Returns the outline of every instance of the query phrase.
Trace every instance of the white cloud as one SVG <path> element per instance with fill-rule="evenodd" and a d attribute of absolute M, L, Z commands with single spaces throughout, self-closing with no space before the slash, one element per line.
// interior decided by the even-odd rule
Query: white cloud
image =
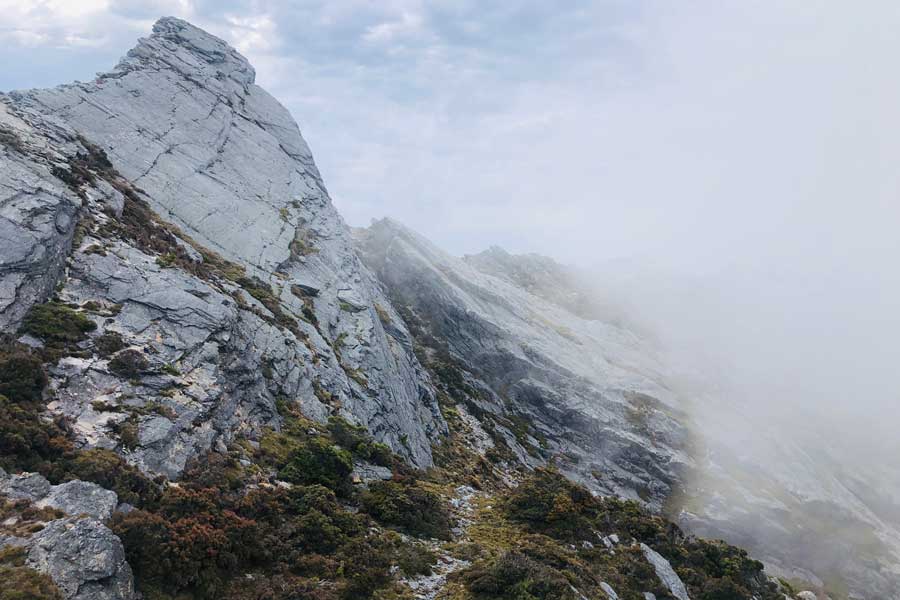
<path fill-rule="evenodd" d="M 232 44 L 241 52 L 246 54 L 257 53 L 266 53 L 272 51 L 279 43 L 278 31 L 275 23 L 270 15 L 265 14 L 253 16 L 245 16 L 227 15 L 225 19 L 229 25 L 229 38 Z"/>
<path fill-rule="evenodd" d="M 379 23 L 368 27 L 362 38 L 368 42 L 381 43 L 388 43 L 393 42 L 400 38 L 417 35 L 422 33 L 424 29 L 424 20 L 422 14 L 406 11 L 400 14 L 398 19 Z"/>

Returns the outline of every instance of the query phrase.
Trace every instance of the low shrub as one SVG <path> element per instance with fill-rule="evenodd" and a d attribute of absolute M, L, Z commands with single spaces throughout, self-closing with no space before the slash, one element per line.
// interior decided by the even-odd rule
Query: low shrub
<path fill-rule="evenodd" d="M 431 537 L 445 540 L 450 538 L 450 517 L 445 503 L 441 497 L 415 483 L 403 483 L 392 481 L 373 482 L 361 496 L 361 503 L 364 510 L 376 519 L 386 524 L 395 526 L 412 535 Z"/>
<path fill-rule="evenodd" d="M 477 564 L 463 575 L 467 589 L 477 598 L 512 600 L 577 600 L 578 596 L 564 575 L 557 570 L 540 563 L 519 552 L 513 551 L 502 554 L 497 558 Z"/>
<path fill-rule="evenodd" d="M 564 540 L 586 539 L 592 536 L 593 520 L 597 515 L 599 506 L 597 501 L 588 490 L 569 481 L 557 471 L 551 468 L 535 469 L 532 476 L 524 481 L 510 493 L 504 505 L 505 514 L 513 521 L 525 525 L 527 530 Z"/>
<path fill-rule="evenodd" d="M 52 301 L 44 304 L 34 305 L 27 313 L 20 327 L 20 331 L 34 336 L 51 345 L 72 345 L 87 339 L 87 333 L 96 329 L 96 324 L 82 313 L 62 303 Z"/>
<path fill-rule="evenodd" d="M 320 484 L 340 493 L 344 493 L 348 491 L 350 484 L 350 475 L 353 469 L 352 457 L 349 452 L 336 446 L 326 439 L 319 437 L 313 437 L 292 452 L 283 468 L 279 472 L 279 477 L 288 482 L 307 485 L 314 484 Z"/>
<path fill-rule="evenodd" d="M 330 417 L 328 423 L 328 429 L 334 441 L 339 445 L 351 452 L 354 457 L 382 466 L 388 467 L 392 465 L 394 456 L 390 448 L 384 444 L 375 442 L 364 427 L 355 425 L 340 417 Z"/>
<path fill-rule="evenodd" d="M 60 420 L 48 421 L 41 418 L 42 406 L 35 403 L 25 402 L 20 403 L 9 400 L 6 396 L 0 395 L 0 467 L 13 472 L 25 470 L 46 472 L 53 462 L 62 459 L 65 453 L 71 450 L 71 444 Z"/>
<path fill-rule="evenodd" d="M 120 502 L 126 502 L 139 507 L 155 506 L 161 495 L 160 487 L 134 466 L 130 465 L 120 456 L 110 450 L 97 448 L 80 451 L 69 458 L 50 475 L 51 480 L 63 480 L 78 479 L 92 482 L 117 493 Z"/>
<path fill-rule="evenodd" d="M 8 354 L 0 354 L 0 394 L 17 403 L 26 402 L 37 402 L 41 400 L 43 391 L 48 382 L 41 360 L 29 353 L 19 351 Z"/>
<path fill-rule="evenodd" d="M 121 377 L 125 379 L 133 379 L 138 377 L 149 369 L 149 363 L 141 351 L 134 349 L 127 349 L 121 351 L 112 358 L 109 362 L 109 370 Z"/>
<path fill-rule="evenodd" d="M 126 345 L 120 333 L 115 332 L 109 331 L 95 338 L 95 348 L 101 357 L 108 357 L 125 348 Z"/>

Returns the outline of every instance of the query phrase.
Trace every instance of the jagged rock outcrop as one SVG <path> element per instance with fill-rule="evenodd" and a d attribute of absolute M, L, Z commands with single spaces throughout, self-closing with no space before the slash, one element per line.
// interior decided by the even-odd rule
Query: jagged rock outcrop
<path fill-rule="evenodd" d="M 94 483 L 75 480 L 52 486 L 47 479 L 36 473 L 25 473 L 15 475 L 0 475 L 0 494 L 12 500 L 26 500 L 39 508 L 50 507 L 74 516 L 85 515 L 98 520 L 105 521 L 111 517 L 117 505 L 117 494 Z"/>
<path fill-rule="evenodd" d="M 568 310 L 574 314 L 586 319 L 597 319 L 609 315 L 599 303 L 595 294 L 583 284 L 583 278 L 573 269 L 560 264 L 548 257 L 535 254 L 514 255 L 499 247 L 493 246 L 478 254 L 462 256 L 464 261 L 482 272 L 504 280 L 532 294 Z"/>
<path fill-rule="evenodd" d="M 642 500 L 660 509 L 686 460 L 686 432 L 676 397 L 664 386 L 661 368 L 654 360 L 652 349 L 627 330 L 598 321 L 585 320 L 503 278 L 480 271 L 465 261 L 450 257 L 413 232 L 390 220 L 382 220 L 356 234 L 365 263 L 375 272 L 435 363 L 450 363 L 462 371 L 475 410 L 497 416 L 493 426 L 517 452 L 519 461 L 533 466 L 554 458 L 565 472 L 599 492 Z"/>
<path fill-rule="evenodd" d="M 67 600 L 130 600 L 134 595 L 133 577 L 120 540 L 106 527 L 98 521 L 86 518 L 68 518 L 53 521 L 28 541 L 28 565 L 49 575 L 61 590 Z"/>
<path fill-rule="evenodd" d="M 176 478 L 190 458 L 241 433 L 253 436 L 262 426 L 278 426 L 276 399 L 300 403 L 305 413 L 321 420 L 338 413 L 364 425 L 380 440 L 422 467 L 431 463 L 431 440 L 446 431 L 429 380 L 416 360 L 406 328 L 354 252 L 349 231 L 332 206 L 308 148 L 287 111 L 254 82 L 254 70 L 242 56 L 220 40 L 178 19 L 165 18 L 111 71 L 90 82 L 0 95 L 2 221 L 0 225 L 0 315 L 5 331 L 16 327 L 30 307 L 56 293 L 59 301 L 91 319 L 97 330 L 52 368 L 53 413 L 70 417 L 83 445 L 114 448 L 144 470 Z"/>
<path fill-rule="evenodd" d="M 5 535 L 0 526 L 0 548 L 10 545 L 24 548 L 26 552 L 26 565 L 50 576 L 67 600 L 131 600 L 134 595 L 133 576 L 120 540 L 103 522 L 111 517 L 117 503 L 117 494 L 92 483 L 74 480 L 58 485 L 53 485 L 38 473 L 8 475 L 0 471 L 0 503 L 5 498 L 15 501 L 24 501 L 37 508 L 52 508 L 66 514 L 43 524 L 28 535 Z M 2 524 L 15 527 L 18 517 L 13 517 L 13 522 Z"/>

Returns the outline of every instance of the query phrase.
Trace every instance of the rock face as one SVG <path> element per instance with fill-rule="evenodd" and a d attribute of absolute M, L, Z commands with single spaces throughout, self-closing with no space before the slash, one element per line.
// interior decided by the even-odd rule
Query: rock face
<path fill-rule="evenodd" d="M 32 304 L 43 301 L 51 293 L 62 273 L 71 242 L 80 201 L 77 196 L 52 174 L 55 161 L 64 162 L 64 157 L 51 148 L 51 142 L 10 111 L 6 102 L 0 104 L 0 141 L 4 150 L 0 155 L 0 238 L 0 331 L 18 323 Z M 44 154 L 47 160 L 38 161 L 31 159 L 23 152 L 26 146 Z"/>
<path fill-rule="evenodd" d="M 100 522 L 92 519 L 69 518 L 53 521 L 29 541 L 27 564 L 37 570 L 49 574 L 68 600 L 130 600 L 134 595 L 132 572 L 125 559 L 125 554 L 120 540 Z"/>
<path fill-rule="evenodd" d="M 121 542 L 103 522 L 111 516 L 117 504 L 117 494 L 95 484 L 76 480 L 54 486 L 38 473 L 8 475 L 0 471 L 0 499 L 24 500 L 39 508 L 54 508 L 69 515 L 48 522 L 41 529 L 27 537 L 5 537 L 0 532 L 0 547 L 12 545 L 26 548 L 26 565 L 50 576 L 63 593 L 66 600 L 131 600 L 134 595 L 133 578 Z"/>
<path fill-rule="evenodd" d="M 582 284 L 582 279 L 577 272 L 558 263 L 551 258 L 535 254 L 513 255 L 501 248 L 494 246 L 478 254 L 463 256 L 464 261 L 482 272 L 504 280 L 534 295 L 566 309 L 573 314 L 586 319 L 596 319 L 606 316 L 593 293 Z"/>
<path fill-rule="evenodd" d="M 431 463 L 430 441 L 446 431 L 429 381 L 413 354 L 409 333 L 354 252 L 350 232 L 332 206 L 308 148 L 288 112 L 254 82 L 254 69 L 228 44 L 178 19 L 165 18 L 111 71 L 91 82 L 0 95 L 0 131 L 2 138 L 0 265 L 0 317 L 4 329 L 14 328 L 33 303 L 44 301 L 59 284 L 58 298 L 88 315 L 98 327 L 84 344 L 87 356 L 63 358 L 52 372 L 53 412 L 71 418 L 83 444 L 116 449 L 145 471 L 176 478 L 190 458 L 241 433 L 252 436 L 264 426 L 279 426 L 276 398 L 299 403 L 306 414 L 321 421 L 336 413 L 366 426 L 379 439 L 421 467 Z"/>
<path fill-rule="evenodd" d="M 76 480 L 57 485 L 53 485 L 38 473 L 24 473 L 9 476 L 0 474 L 0 494 L 12 500 L 26 500 L 40 508 L 47 507 L 57 509 L 69 515 L 75 516 L 84 515 L 103 522 L 111 517 L 117 505 L 117 494 L 93 483 Z"/>
<path fill-rule="evenodd" d="M 508 424 L 496 426 L 524 464 L 536 465 L 554 457 L 565 472 L 599 492 L 638 499 L 660 509 L 688 456 L 682 451 L 687 439 L 676 397 L 663 386 L 660 366 L 654 362 L 652 350 L 629 331 L 605 323 L 583 319 L 503 278 L 475 269 L 469 262 L 451 257 L 394 221 L 383 220 L 356 234 L 365 263 L 378 275 L 392 300 L 432 355 L 461 368 L 477 410 L 502 417 Z M 516 427 L 516 423 L 528 423 L 528 429 Z"/>

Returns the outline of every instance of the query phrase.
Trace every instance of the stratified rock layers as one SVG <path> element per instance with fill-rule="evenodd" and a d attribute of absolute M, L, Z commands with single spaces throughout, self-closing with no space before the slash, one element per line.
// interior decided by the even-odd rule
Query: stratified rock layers
<path fill-rule="evenodd" d="M 64 358 L 53 370 L 54 412 L 69 416 L 84 445 L 115 448 L 145 471 L 177 477 L 189 459 L 244 432 L 252 437 L 263 426 L 278 426 L 277 399 L 299 403 L 307 414 L 321 420 L 338 413 L 366 426 L 379 439 L 421 467 L 431 463 L 431 441 L 445 430 L 431 385 L 412 352 L 409 335 L 368 270 L 357 259 L 347 227 L 332 206 L 308 148 L 287 111 L 254 82 L 254 70 L 241 55 L 220 40 L 178 19 L 165 18 L 110 72 L 93 81 L 0 96 L 0 123 L 5 139 L 1 180 L 0 315 L 4 329 L 14 329 L 31 305 L 46 300 L 59 285 L 58 298 L 74 307 L 90 307 L 97 329 L 83 346 L 91 348 L 101 336 L 114 336 L 142 358 L 140 373 L 124 374 L 109 367 L 116 356 Z M 125 444 L 116 433 L 126 424 L 136 433 Z"/>

